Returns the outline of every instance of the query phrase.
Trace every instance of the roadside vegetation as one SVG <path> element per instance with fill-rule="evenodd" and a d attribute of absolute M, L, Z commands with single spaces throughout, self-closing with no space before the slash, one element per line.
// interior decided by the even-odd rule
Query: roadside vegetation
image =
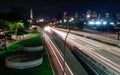
<path fill-rule="evenodd" d="M 32 44 L 37 43 L 43 44 L 41 37 L 39 36 L 37 31 L 33 31 L 33 32 L 27 35 L 30 35 L 26 38 L 22 40 L 16 41 L 11 44 L 7 46 L 7 53 L 5 50 L 1 50 L 0 53 L 0 74 L 3 75 L 52 75 L 52 71 L 49 61 L 48 56 L 46 52 L 45 48 L 41 51 L 39 51 L 39 52 L 43 58 L 43 63 L 40 65 L 32 68 L 24 69 L 19 69 L 9 68 L 5 66 L 5 57 L 9 56 L 10 55 L 14 55 L 18 53 L 26 53 L 20 49 L 22 48 L 20 48 L 22 44 L 27 43 L 34 43 Z"/>

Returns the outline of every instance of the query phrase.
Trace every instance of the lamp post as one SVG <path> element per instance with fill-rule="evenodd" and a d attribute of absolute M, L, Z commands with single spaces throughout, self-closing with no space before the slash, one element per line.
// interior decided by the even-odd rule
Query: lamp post
<path fill-rule="evenodd" d="M 64 43 L 64 48 L 63 46 L 64 51 L 63 55 L 64 53 L 64 58 L 63 71 L 63 75 L 66 75 L 66 55 L 67 57 L 66 52 L 66 44 L 67 38 L 71 30 L 72 29 L 68 27 L 69 20 L 67 19 L 69 18 L 67 18 L 63 21 L 67 23 L 67 29 L 69 29 L 69 30 L 66 35 Z"/>
<path fill-rule="evenodd" d="M 64 24 L 66 24 L 66 28 L 68 28 L 67 21 L 67 19 L 62 20 L 64 21 Z"/>
<path fill-rule="evenodd" d="M 66 41 L 69 34 L 71 30 L 70 28 L 66 35 L 64 43 L 64 48 L 63 46 L 64 50 L 64 58 L 63 71 L 63 75 L 66 75 Z"/>
<path fill-rule="evenodd" d="M 66 28 L 69 29 L 68 25 L 68 21 L 69 23 L 67 16 L 64 20 L 64 21 L 66 24 Z"/>

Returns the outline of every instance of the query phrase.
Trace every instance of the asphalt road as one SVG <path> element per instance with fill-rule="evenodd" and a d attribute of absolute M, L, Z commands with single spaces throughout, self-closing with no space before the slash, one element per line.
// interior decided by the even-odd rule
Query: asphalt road
<path fill-rule="evenodd" d="M 81 50 L 85 53 L 92 57 L 94 59 L 105 65 L 111 69 L 119 74 L 120 74 L 120 54 L 119 56 L 120 52 L 120 48 L 118 47 L 107 44 L 100 42 L 98 42 L 98 41 L 87 38 L 72 34 L 69 34 L 67 41 L 68 42 L 70 43 L 74 46 Z M 53 29 L 52 30 L 62 37 L 64 40 L 65 38 L 65 37 L 67 33 L 65 32 L 60 31 Z"/>
<path fill-rule="evenodd" d="M 73 55 L 67 46 L 63 45 L 65 44 L 64 43 L 59 35 L 56 34 L 52 32 L 51 32 L 47 33 L 47 34 L 52 41 L 58 49 L 60 54 L 64 57 L 64 51 L 65 49 L 66 51 L 66 61 L 68 65 L 72 71 L 74 75 L 88 75 L 88 74 L 82 66 L 78 61 Z M 64 46 L 65 46 L 65 48 L 64 50 Z"/>

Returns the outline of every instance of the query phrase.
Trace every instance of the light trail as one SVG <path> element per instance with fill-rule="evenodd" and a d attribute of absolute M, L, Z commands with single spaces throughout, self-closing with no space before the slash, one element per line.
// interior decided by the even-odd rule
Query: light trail
<path fill-rule="evenodd" d="M 64 59 L 63 58 L 59 52 L 58 50 L 50 39 L 46 34 L 44 34 L 46 38 L 46 41 L 52 51 L 55 56 L 55 57 L 57 60 L 59 64 L 62 71 L 63 72 L 64 71 L 63 67 L 63 63 Z M 65 75 L 74 75 L 69 67 L 65 61 L 66 70 L 65 71 Z"/>
<path fill-rule="evenodd" d="M 119 52 L 120 54 L 120 49 L 116 47 L 112 46 L 112 47 L 109 45 L 102 43 L 101 43 L 97 41 L 86 38 L 71 34 L 69 34 L 67 41 L 69 43 L 75 44 L 73 45 L 75 46 L 84 52 L 89 55 L 94 59 L 99 60 L 97 61 L 104 63 L 102 64 L 106 65 L 115 71 L 120 74 L 120 64 L 117 63 L 119 63 L 118 59 L 120 60 L 120 58 L 113 59 L 112 58 L 117 55 L 119 57 L 120 57 Z M 109 52 L 113 53 L 114 54 L 108 57 L 112 57 L 110 58 L 112 59 L 108 59 L 107 57 L 103 56 L 97 52 L 96 53 L 97 50 L 101 51 L 101 49 L 102 49 Z M 52 29 L 55 33 L 59 34 L 62 38 L 63 39 L 65 39 L 65 35 L 68 33 L 60 31 L 53 29 Z M 112 60 L 114 60 L 118 61 L 116 62 Z M 107 54 L 105 55 L 107 56 Z"/>

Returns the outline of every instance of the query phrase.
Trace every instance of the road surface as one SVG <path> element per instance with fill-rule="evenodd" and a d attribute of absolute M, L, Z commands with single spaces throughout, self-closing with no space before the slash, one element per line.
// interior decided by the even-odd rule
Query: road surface
<path fill-rule="evenodd" d="M 87 38 L 72 34 L 69 34 L 67 41 L 67 42 L 72 44 L 74 46 L 81 50 L 88 55 L 99 62 L 100 63 L 101 63 L 109 68 L 110 71 L 113 71 L 111 72 L 116 74 L 111 74 L 112 75 L 119 75 L 120 73 L 120 54 L 119 56 L 120 52 L 120 48 L 118 47 L 107 44 L 100 42 L 98 42 L 98 41 Z M 64 40 L 65 38 L 65 37 L 67 33 L 65 32 L 60 31 L 53 29 L 52 29 L 55 33 L 59 34 Z"/>
<path fill-rule="evenodd" d="M 57 35 L 51 32 L 50 32 L 46 34 L 45 33 L 45 38 L 49 38 L 49 41 L 50 39 L 52 43 L 48 45 L 49 47 L 50 48 L 54 48 L 54 49 L 50 51 L 55 51 L 52 53 L 56 53 L 56 56 L 58 56 L 58 55 L 62 56 L 62 58 L 61 56 L 62 60 L 60 59 L 60 61 L 62 66 L 61 67 L 65 68 L 63 67 L 64 65 L 64 59 L 63 61 L 64 57 L 64 44 L 60 37 L 59 36 L 55 36 Z M 85 70 L 77 60 L 66 46 L 65 45 L 66 55 L 66 61 L 65 59 L 66 63 L 66 65 L 67 63 L 74 75 L 80 75 L 78 74 L 83 75 L 88 75 L 86 71 Z M 58 49 L 56 49 L 53 47 L 49 46 L 49 45 L 53 44 L 54 44 L 54 46 Z M 49 43 L 48 41 L 47 45 Z M 54 59 L 55 57 L 55 56 L 53 57 Z M 59 58 L 61 57 L 59 57 L 57 57 Z M 68 73 L 67 75 L 69 75 Z"/>

